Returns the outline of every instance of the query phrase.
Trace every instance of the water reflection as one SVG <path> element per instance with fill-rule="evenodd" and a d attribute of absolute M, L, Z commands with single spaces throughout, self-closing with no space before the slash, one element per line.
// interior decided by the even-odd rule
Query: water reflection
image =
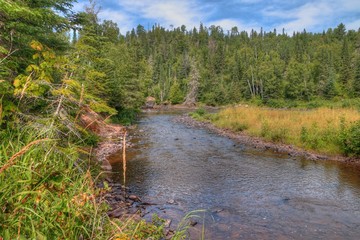
<path fill-rule="evenodd" d="M 329 162 L 316 162 L 303 159 L 292 159 L 285 155 L 240 146 L 235 142 L 200 129 L 195 129 L 171 122 L 172 115 L 159 115 L 154 114 L 144 116 L 133 133 L 135 146 L 127 151 L 128 167 L 128 182 L 132 189 L 146 200 L 160 203 L 148 209 L 165 217 L 180 218 L 182 214 L 195 209 L 208 209 L 206 220 L 206 239 L 340 239 L 357 239 L 360 235 L 360 170 L 342 164 Z M 110 159 L 115 169 L 121 173 L 121 152 Z M 196 240 L 196 228 L 191 235 Z M 113 177 L 120 180 L 121 174 Z"/>

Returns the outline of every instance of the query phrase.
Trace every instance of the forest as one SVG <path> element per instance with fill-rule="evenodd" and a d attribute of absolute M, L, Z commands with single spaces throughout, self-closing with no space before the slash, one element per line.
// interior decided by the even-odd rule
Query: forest
<path fill-rule="evenodd" d="M 198 28 L 188 29 L 184 26 L 168 28 L 156 25 L 147 30 L 141 25 L 121 36 L 118 25 L 110 20 L 100 21 L 97 16 L 98 10 L 96 4 L 88 6 L 84 12 L 73 14 L 70 7 L 71 1 L 55 1 L 54 7 L 33 5 L 25 6 L 13 3 L 9 7 L 3 2 L 1 46 L 2 58 L 1 72 L 2 86 L 3 121 L 9 117 L 15 97 L 28 95 L 37 99 L 30 104 L 35 110 L 42 104 L 41 97 L 52 95 L 48 85 L 61 83 L 61 78 L 67 74 L 81 85 L 96 109 L 100 112 L 113 114 L 142 106 L 147 95 L 155 97 L 158 103 L 182 104 L 190 93 L 197 102 L 209 105 L 224 105 L 252 99 L 267 104 L 275 104 L 281 100 L 311 101 L 318 99 L 332 100 L 336 101 L 360 97 L 360 31 L 347 31 L 345 25 L 341 23 L 333 29 L 328 29 L 320 33 L 296 32 L 289 34 L 275 30 L 268 32 L 253 30 L 249 33 L 234 26 L 231 30 L 225 31 L 219 26 L 206 27 L 201 24 Z M 59 17 L 53 9 L 62 12 L 67 17 Z M 24 88 L 27 78 L 30 85 Z"/>
<path fill-rule="evenodd" d="M 72 12 L 73 0 L 44 0 L 40 1 L 0 0 L 0 204 L 0 237 L 7 239 L 19 237 L 42 239 L 46 236 L 57 237 L 66 239 L 81 236 L 87 239 L 105 239 L 110 224 L 104 227 L 106 206 L 95 204 L 94 197 L 98 194 L 91 184 L 94 175 L 82 153 L 81 147 L 95 145 L 98 138 L 76 124 L 80 113 L 87 108 L 118 123 L 129 124 L 148 96 L 155 97 L 157 104 L 184 104 L 190 106 L 200 104 L 212 106 L 235 104 L 244 101 L 274 107 L 292 107 L 304 102 L 316 107 L 324 101 L 339 102 L 345 106 L 354 104 L 359 107 L 360 89 L 360 30 L 347 30 L 343 23 L 319 33 L 303 32 L 286 33 L 282 28 L 267 32 L 261 29 L 247 32 L 234 26 L 231 30 L 225 30 L 218 26 L 205 26 L 201 23 L 195 28 L 154 25 L 147 28 L 141 25 L 122 35 L 119 26 L 111 20 L 100 20 L 98 14 L 100 9 L 92 0 L 83 12 Z M 86 204 L 79 202 L 81 195 Z"/>

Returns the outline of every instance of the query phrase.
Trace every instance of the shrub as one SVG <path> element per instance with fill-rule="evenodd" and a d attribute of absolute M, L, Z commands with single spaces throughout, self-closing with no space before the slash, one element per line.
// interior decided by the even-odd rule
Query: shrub
<path fill-rule="evenodd" d="M 206 117 L 208 115 L 205 109 L 204 108 L 200 108 L 196 110 L 195 111 L 190 113 L 189 115 L 193 118 L 197 120 L 202 121 L 207 120 Z"/>
<path fill-rule="evenodd" d="M 348 156 L 360 156 L 360 121 L 357 121 L 348 127 L 343 129 L 342 133 L 340 135 L 341 150 Z"/>
<path fill-rule="evenodd" d="M 200 116 L 204 116 L 207 112 L 206 111 L 204 108 L 199 108 L 194 112 Z"/>
<path fill-rule="evenodd" d="M 270 137 L 272 141 L 277 142 L 285 143 L 288 136 L 287 132 L 289 131 L 285 128 L 279 128 L 277 129 L 273 129 L 270 133 Z"/>

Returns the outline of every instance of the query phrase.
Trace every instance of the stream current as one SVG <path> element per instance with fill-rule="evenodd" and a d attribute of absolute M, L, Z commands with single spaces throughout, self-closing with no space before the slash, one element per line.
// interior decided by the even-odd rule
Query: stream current
<path fill-rule="evenodd" d="M 205 239 L 360 239 L 360 169 L 345 164 L 329 161 L 314 161 L 290 157 L 286 154 L 282 154 L 257 149 L 239 144 L 235 141 L 202 129 L 193 128 L 173 121 L 177 114 L 163 113 L 149 113 L 143 115 L 136 128 L 130 133 L 134 147 L 127 149 L 127 164 L 126 185 L 144 201 L 157 204 L 147 207 L 145 218 L 150 219 L 154 213 L 166 219 L 173 219 L 172 224 L 174 228 L 188 212 L 201 209 L 207 210 L 205 213 L 196 213 L 202 218 L 197 218 L 198 224 L 190 231 L 192 239 L 198 239 L 203 225 L 205 226 Z M 113 179 L 122 183 L 122 153 L 118 152 L 108 159 L 113 166 Z"/>

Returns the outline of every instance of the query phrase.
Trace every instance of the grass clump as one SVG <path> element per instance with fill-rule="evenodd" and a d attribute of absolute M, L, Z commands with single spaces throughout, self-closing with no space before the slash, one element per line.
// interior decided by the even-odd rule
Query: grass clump
<path fill-rule="evenodd" d="M 85 161 L 79 160 L 76 148 L 66 148 L 66 152 L 58 145 L 56 140 L 49 140 L 43 141 L 39 140 L 31 141 L 36 138 L 35 134 L 23 131 L 6 135 L 7 141 L 2 141 L 0 148 L 0 165 L 3 169 L 0 173 L 0 208 L 2 212 L 0 216 L 0 235 L 6 239 L 76 239 L 80 237 L 84 239 L 103 239 L 107 233 L 98 229 L 103 229 L 106 217 L 107 205 L 98 200 L 99 192 L 95 187 L 91 173 Z"/>
<path fill-rule="evenodd" d="M 107 214 L 109 207 L 104 198 L 104 194 L 108 189 L 100 189 L 95 186 L 95 177 L 98 170 L 92 163 L 91 169 L 89 159 L 81 159 L 78 146 L 50 137 L 42 137 L 47 134 L 37 132 L 32 128 L 22 128 L 1 131 L 2 140 L 0 144 L 0 239 L 130 239 L 138 240 L 147 239 L 165 239 L 164 220 L 154 215 L 151 223 L 141 220 L 135 220 L 131 217 L 127 219 L 110 219 Z M 185 234 L 182 230 L 175 234 L 181 239 Z"/>
<path fill-rule="evenodd" d="M 320 153 L 333 154 L 360 155 L 360 115 L 359 111 L 355 109 L 337 108 L 321 108 L 308 110 L 294 109 L 273 109 L 261 107 L 249 106 L 246 105 L 228 108 L 223 110 L 216 114 L 216 117 L 207 117 L 218 127 L 230 129 L 234 131 L 243 131 L 252 136 L 261 137 L 269 141 L 290 144 L 309 150 L 314 150 Z"/>
<path fill-rule="evenodd" d="M 152 217 L 152 221 L 149 223 L 144 220 L 136 221 L 131 218 L 125 220 L 113 219 L 115 220 L 110 222 L 113 224 L 115 231 L 113 235 L 113 239 L 131 240 L 156 239 L 165 239 L 165 233 L 164 228 L 165 220 L 161 218 L 160 219 L 155 213 Z"/>
<path fill-rule="evenodd" d="M 203 120 L 207 119 L 204 117 L 208 114 L 207 113 L 206 109 L 203 108 L 199 108 L 197 109 L 193 112 L 190 113 L 190 116 L 198 120 Z"/>

